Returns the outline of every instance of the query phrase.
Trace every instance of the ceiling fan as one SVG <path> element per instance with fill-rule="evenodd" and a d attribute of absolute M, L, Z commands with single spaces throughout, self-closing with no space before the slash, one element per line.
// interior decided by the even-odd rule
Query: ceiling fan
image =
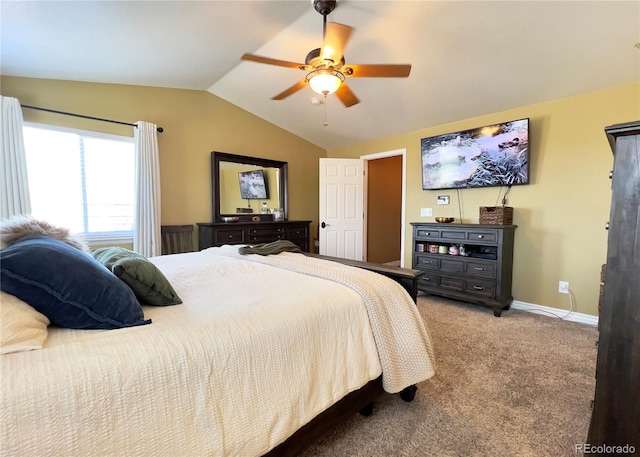
<path fill-rule="evenodd" d="M 243 60 L 302 70 L 308 72 L 305 78 L 272 98 L 272 100 L 281 100 L 299 91 L 308 84 L 316 93 L 326 96 L 333 92 L 347 108 L 356 104 L 360 101 L 345 82 L 345 78 L 352 77 L 408 77 L 411 69 L 411 64 L 346 64 L 343 52 L 353 30 L 350 26 L 337 23 L 327 23 L 327 15 L 335 9 L 337 0 L 312 0 L 314 9 L 323 16 L 323 40 L 322 47 L 312 50 L 307 54 L 304 64 L 274 59 L 246 53 L 240 58 Z"/>

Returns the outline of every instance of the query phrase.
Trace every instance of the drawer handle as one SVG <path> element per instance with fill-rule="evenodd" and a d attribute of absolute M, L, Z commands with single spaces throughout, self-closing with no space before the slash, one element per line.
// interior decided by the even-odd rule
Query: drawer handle
<path fill-rule="evenodd" d="M 431 278 L 429 277 L 423 277 L 423 280 L 426 281 L 431 281 Z"/>
<path fill-rule="evenodd" d="M 613 177 L 613 171 L 614 170 L 610 171 L 609 175 L 609 179 L 612 179 Z"/>
<path fill-rule="evenodd" d="M 484 287 L 479 286 L 475 286 L 474 284 L 473 288 L 476 290 L 484 290 Z"/>
<path fill-rule="evenodd" d="M 484 235 L 478 235 L 479 240 L 480 239 L 484 238 Z"/>
<path fill-rule="evenodd" d="M 608 221 L 605 225 L 605 230 L 609 230 L 610 226 L 610 224 Z"/>
<path fill-rule="evenodd" d="M 485 268 L 483 267 L 474 267 L 474 270 L 481 271 L 485 271 Z"/>
<path fill-rule="evenodd" d="M 229 235 L 228 238 L 228 239 L 232 239 L 233 237 L 233 235 Z"/>
<path fill-rule="evenodd" d="M 429 232 L 425 232 L 426 237 L 427 236 L 431 235 L 431 233 Z"/>

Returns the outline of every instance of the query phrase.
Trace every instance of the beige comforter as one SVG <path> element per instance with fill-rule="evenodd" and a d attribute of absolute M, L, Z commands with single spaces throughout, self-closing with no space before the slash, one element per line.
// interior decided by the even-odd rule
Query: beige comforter
<path fill-rule="evenodd" d="M 1 456 L 251 456 L 264 454 L 340 398 L 380 375 L 381 367 L 373 331 L 379 324 L 369 322 L 366 301 L 358 292 L 340 283 L 228 255 L 229 248 L 213 248 L 202 252 L 158 257 L 152 259 L 165 274 L 185 303 L 169 307 L 145 307 L 145 317 L 153 319 L 152 325 L 107 331 L 87 331 L 51 328 L 44 349 L 1 356 L 0 450 Z M 410 360 L 430 359 L 428 342 L 412 341 L 418 335 L 425 336 L 424 328 L 411 331 L 391 328 L 382 333 L 399 331 L 401 353 L 414 346 Z M 401 386 L 406 380 L 420 381 L 414 373 L 399 376 Z M 413 369 L 403 361 L 397 368 Z M 423 366 L 421 376 L 429 377 Z"/>
<path fill-rule="evenodd" d="M 397 393 L 406 387 L 432 377 L 435 369 L 435 358 L 432 344 L 424 323 L 411 298 L 397 283 L 389 278 L 361 269 L 354 268 L 331 261 L 306 257 L 302 254 L 284 252 L 277 255 L 262 256 L 257 254 L 241 255 L 235 246 L 228 245 L 220 248 L 215 248 L 218 253 L 238 258 L 243 258 L 343 284 L 355 291 L 363 298 L 375 340 L 383 372 L 383 388 L 390 393 Z"/>

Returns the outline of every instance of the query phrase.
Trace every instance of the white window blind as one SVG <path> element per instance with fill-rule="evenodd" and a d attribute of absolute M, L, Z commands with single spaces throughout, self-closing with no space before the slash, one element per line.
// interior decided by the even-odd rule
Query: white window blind
<path fill-rule="evenodd" d="M 33 124 L 24 126 L 24 140 L 33 217 L 55 224 L 68 227 L 74 232 L 83 234 L 89 241 L 114 240 L 126 241 L 133 236 L 135 150 L 133 138 Z"/>

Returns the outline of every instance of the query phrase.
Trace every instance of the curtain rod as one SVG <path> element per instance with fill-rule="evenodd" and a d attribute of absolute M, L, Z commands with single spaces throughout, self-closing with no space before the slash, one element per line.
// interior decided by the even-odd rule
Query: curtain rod
<path fill-rule="evenodd" d="M 136 124 L 113 120 L 95 117 L 84 115 L 77 114 L 61 111 L 38 107 L 26 105 L 21 105 L 22 108 L 24 108 L 42 111 L 58 114 L 66 115 L 76 117 L 93 120 L 106 122 L 124 125 L 132 126 L 137 128 Z M 157 132 L 162 133 L 163 131 L 163 127 L 157 127 Z"/>

